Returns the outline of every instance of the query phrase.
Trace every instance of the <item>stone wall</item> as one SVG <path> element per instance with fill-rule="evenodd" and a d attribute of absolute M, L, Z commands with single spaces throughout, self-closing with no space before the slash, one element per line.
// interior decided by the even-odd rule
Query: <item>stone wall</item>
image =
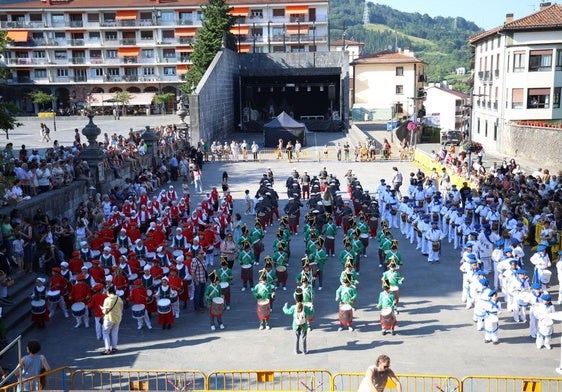
<path fill-rule="evenodd" d="M 235 130 L 235 114 L 238 100 L 237 96 L 239 81 L 239 54 L 228 49 L 223 49 L 217 54 L 201 80 L 194 94 L 189 96 L 190 114 L 191 140 L 195 144 L 202 138 L 208 141 L 217 140 L 225 140 L 227 135 Z"/>
<path fill-rule="evenodd" d="M 558 170 L 561 168 L 562 134 L 562 129 L 536 127 L 530 126 L 522 126 L 508 123 L 505 127 L 506 132 L 502 136 L 502 153 L 517 159 L 519 157 L 538 163 L 540 167 L 549 167 Z"/>

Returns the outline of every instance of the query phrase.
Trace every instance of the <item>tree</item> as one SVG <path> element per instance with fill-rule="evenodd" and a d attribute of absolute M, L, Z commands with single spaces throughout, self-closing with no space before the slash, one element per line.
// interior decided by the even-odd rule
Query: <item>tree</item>
<path fill-rule="evenodd" d="M 198 30 L 195 40 L 194 49 L 191 58 L 193 65 L 188 71 L 186 77 L 186 81 L 180 88 L 185 95 L 189 95 L 201 79 L 217 53 L 223 45 L 223 40 L 225 36 L 231 36 L 227 41 L 227 48 L 235 49 L 235 42 L 229 28 L 233 26 L 234 21 L 233 17 L 229 14 L 230 7 L 226 4 L 224 0 L 208 0 L 208 4 L 202 7 L 203 18 L 202 27 Z"/>
<path fill-rule="evenodd" d="M 7 101 L 4 101 L 2 97 L 0 97 L 0 129 L 4 131 L 8 140 L 9 138 L 9 131 L 23 125 L 23 124 L 17 121 L 15 117 L 18 113 L 18 109 L 15 104 Z M 5 53 L 5 48 L 7 31 L 2 32 L 0 32 L 0 53 Z M 0 80 L 4 81 L 10 76 L 11 70 L 7 68 L 0 67 Z"/>
<path fill-rule="evenodd" d="M 153 99 L 154 99 L 155 104 L 160 108 L 160 113 L 165 113 L 166 111 L 166 103 L 168 103 L 172 98 L 176 98 L 174 93 L 168 92 L 169 93 L 159 94 L 155 94 Z"/>
<path fill-rule="evenodd" d="M 44 110 L 45 105 L 53 102 L 53 96 L 44 92 L 40 90 L 37 90 L 29 94 L 30 98 L 31 97 L 33 103 L 36 104 L 40 105 L 42 111 L 43 110 Z"/>
<path fill-rule="evenodd" d="M 119 91 L 114 94 L 113 101 L 117 102 L 121 104 L 123 116 L 125 113 L 125 107 L 129 104 L 131 97 L 131 96 L 130 92 L 126 91 Z"/>

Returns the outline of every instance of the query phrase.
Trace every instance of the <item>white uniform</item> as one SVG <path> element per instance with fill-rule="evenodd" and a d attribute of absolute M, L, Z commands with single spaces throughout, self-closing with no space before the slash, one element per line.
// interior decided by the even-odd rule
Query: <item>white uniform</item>
<path fill-rule="evenodd" d="M 554 313 L 555 309 L 552 303 L 544 301 L 544 302 L 538 305 L 538 309 L 536 311 L 538 318 L 537 330 L 536 343 L 537 348 L 540 349 L 544 346 L 546 348 L 550 350 L 551 349 L 550 342 L 553 331 L 553 320 L 549 316 L 549 314 Z"/>
<path fill-rule="evenodd" d="M 484 339 L 485 343 L 492 342 L 496 345 L 499 341 L 498 333 L 499 327 L 498 317 L 501 312 L 501 303 L 497 299 L 489 298 L 485 303 L 485 314 L 484 325 L 485 335 Z"/>

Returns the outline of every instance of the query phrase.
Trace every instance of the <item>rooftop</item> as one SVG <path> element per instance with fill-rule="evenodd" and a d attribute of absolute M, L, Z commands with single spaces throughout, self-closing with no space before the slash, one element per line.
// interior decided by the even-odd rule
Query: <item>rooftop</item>
<path fill-rule="evenodd" d="M 389 49 L 384 51 L 378 52 L 373 54 L 362 57 L 360 57 L 354 61 L 353 61 L 352 65 L 367 64 L 384 64 L 407 63 L 421 63 L 425 64 L 425 62 L 420 59 L 416 58 L 413 54 L 413 52 L 405 51 L 405 53 L 390 51 Z"/>

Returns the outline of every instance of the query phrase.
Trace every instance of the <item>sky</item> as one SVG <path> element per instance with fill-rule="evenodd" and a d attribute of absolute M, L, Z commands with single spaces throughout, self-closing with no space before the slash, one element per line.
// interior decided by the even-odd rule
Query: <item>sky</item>
<path fill-rule="evenodd" d="M 506 13 L 513 13 L 515 19 L 526 16 L 539 10 L 539 4 L 544 1 L 538 0 L 470 0 L 466 1 L 460 0 L 366 0 L 370 2 L 387 5 L 397 10 L 404 12 L 417 12 L 421 14 L 427 14 L 432 17 L 440 16 L 447 17 L 455 17 L 459 16 L 487 30 L 503 24 Z M 561 1 L 551 1 L 551 3 L 562 3 Z"/>

